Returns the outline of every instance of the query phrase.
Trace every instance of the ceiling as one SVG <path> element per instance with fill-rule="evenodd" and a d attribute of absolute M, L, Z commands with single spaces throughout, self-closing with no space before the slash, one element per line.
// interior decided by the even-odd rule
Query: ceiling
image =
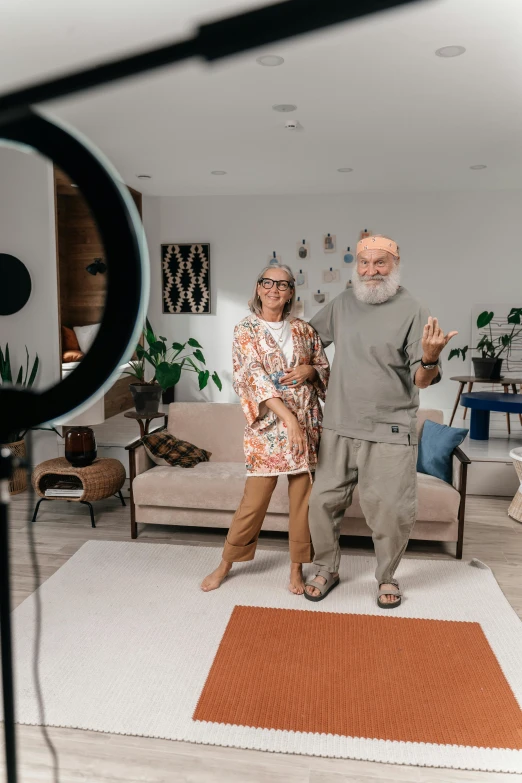
<path fill-rule="evenodd" d="M 398 191 L 492 190 L 522 187 L 522 46 L 522 3 L 518 0 L 495 0 L 494 9 L 490 0 L 427 0 L 414 5 L 249 53 L 209 66 L 196 60 L 44 106 L 44 110 L 76 126 L 103 150 L 128 184 L 149 195 L 327 194 Z M 77 0 L 3 0 L 0 36 L 0 91 L 109 57 L 188 36 L 196 24 L 246 8 L 261 6 L 261 2 L 225 0 Z M 447 60 L 434 56 L 437 48 L 455 44 L 467 47 L 465 55 Z M 254 58 L 265 53 L 282 55 L 286 62 L 280 67 L 260 67 Z M 294 103 L 299 108 L 292 114 L 275 113 L 273 104 Z M 286 131 L 284 121 L 295 117 L 305 129 L 301 132 Z M 484 171 L 469 170 L 473 164 L 486 164 Z M 339 167 L 353 167 L 353 173 L 337 173 Z M 211 170 L 226 170 L 226 176 L 212 176 Z M 135 179 L 141 173 L 152 175 L 150 180 Z"/>

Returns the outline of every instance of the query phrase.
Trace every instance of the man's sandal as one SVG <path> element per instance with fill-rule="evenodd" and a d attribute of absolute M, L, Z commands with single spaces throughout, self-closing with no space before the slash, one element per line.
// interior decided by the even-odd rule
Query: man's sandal
<path fill-rule="evenodd" d="M 401 603 L 401 599 L 402 593 L 397 587 L 382 589 L 380 584 L 379 589 L 377 601 L 378 606 L 382 609 L 392 609 L 398 607 Z M 392 602 L 385 602 L 381 601 L 381 596 L 385 595 L 391 595 L 396 597 L 396 600 Z"/>
<path fill-rule="evenodd" d="M 316 574 L 314 579 L 308 580 L 305 584 L 305 588 L 304 595 L 307 600 L 315 602 L 323 600 L 329 592 L 335 588 L 340 582 L 339 576 L 335 576 L 325 569 L 320 569 Z M 310 595 L 305 589 L 309 586 L 319 590 L 320 595 Z M 325 584 L 322 584 L 316 580 L 319 575 L 326 580 Z"/>

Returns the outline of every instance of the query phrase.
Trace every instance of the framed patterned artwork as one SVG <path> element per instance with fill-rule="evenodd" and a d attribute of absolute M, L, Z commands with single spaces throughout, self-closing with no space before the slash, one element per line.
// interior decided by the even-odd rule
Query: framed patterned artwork
<path fill-rule="evenodd" d="M 161 245 L 162 270 L 162 290 L 163 312 L 174 314 L 211 314 L 210 277 L 210 243 L 195 243 L 193 244 L 167 244 Z"/>

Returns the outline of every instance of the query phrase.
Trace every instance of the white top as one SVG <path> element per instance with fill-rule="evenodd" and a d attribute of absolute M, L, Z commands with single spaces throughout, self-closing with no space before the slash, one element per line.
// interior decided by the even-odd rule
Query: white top
<path fill-rule="evenodd" d="M 290 324 L 288 321 L 274 322 L 263 321 L 279 347 L 282 351 L 288 366 L 290 365 L 293 355 L 293 342 Z"/>

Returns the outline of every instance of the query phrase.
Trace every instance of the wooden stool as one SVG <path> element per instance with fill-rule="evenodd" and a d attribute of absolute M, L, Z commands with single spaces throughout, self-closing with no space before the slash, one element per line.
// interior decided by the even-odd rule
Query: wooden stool
<path fill-rule="evenodd" d="M 126 478 L 125 468 L 120 461 L 112 458 L 98 458 L 90 466 L 82 468 L 73 467 L 65 458 L 58 458 L 41 462 L 34 470 L 32 476 L 32 483 L 35 491 L 41 498 L 37 503 L 31 522 L 35 523 L 40 505 L 44 500 L 65 500 L 84 504 L 89 507 L 92 527 L 96 528 L 93 509 L 91 502 L 101 500 L 116 495 L 120 498 L 122 505 L 126 506 L 121 490 Z M 79 497 L 45 497 L 45 490 L 53 487 L 57 480 L 68 476 L 76 477 L 80 480 L 83 488 L 83 494 Z"/>
<path fill-rule="evenodd" d="M 149 428 L 150 422 L 154 419 L 163 417 L 165 421 L 165 428 L 167 424 L 168 415 L 162 412 L 152 413 L 138 413 L 133 410 L 124 412 L 125 417 L 137 420 L 140 428 L 140 437 L 142 438 L 149 433 Z"/>
<path fill-rule="evenodd" d="M 449 379 L 455 381 L 460 384 L 449 425 L 450 427 L 453 422 L 465 384 L 468 384 L 467 393 L 472 393 L 474 383 L 481 384 L 503 385 L 504 393 L 509 393 L 511 387 L 513 394 L 517 394 L 517 385 L 522 385 L 522 378 L 509 378 L 507 377 L 495 380 L 478 378 L 474 376 L 454 376 Z M 511 434 L 511 429 L 510 414 L 506 412 L 506 417 L 508 434 Z M 465 421 L 467 413 L 467 407 L 464 411 L 463 418 Z M 520 422 L 522 426 L 522 414 L 519 414 Z"/>

